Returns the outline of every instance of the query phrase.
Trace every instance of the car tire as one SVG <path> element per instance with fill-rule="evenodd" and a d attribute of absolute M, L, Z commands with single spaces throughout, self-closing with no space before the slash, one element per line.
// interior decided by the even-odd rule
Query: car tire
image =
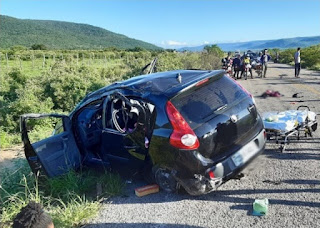
<path fill-rule="evenodd" d="M 175 179 L 171 174 L 171 171 L 167 169 L 159 167 L 160 168 L 156 168 L 154 174 L 156 183 L 158 184 L 161 189 L 169 193 L 176 192 L 177 192 L 178 188 L 178 183 Z"/>

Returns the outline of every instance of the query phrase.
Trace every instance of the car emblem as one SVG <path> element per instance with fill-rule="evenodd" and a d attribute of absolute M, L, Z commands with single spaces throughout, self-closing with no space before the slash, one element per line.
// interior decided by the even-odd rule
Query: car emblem
<path fill-rule="evenodd" d="M 232 115 L 231 114 L 230 119 L 233 123 L 236 123 L 238 119 L 236 115 Z"/>

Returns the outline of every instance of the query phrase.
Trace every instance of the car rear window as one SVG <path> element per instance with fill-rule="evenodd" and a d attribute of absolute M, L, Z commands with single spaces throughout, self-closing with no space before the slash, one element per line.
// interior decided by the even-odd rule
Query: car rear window
<path fill-rule="evenodd" d="M 211 82 L 205 84 L 195 89 L 191 89 L 175 97 L 172 101 L 174 105 L 189 123 L 199 123 L 208 117 L 212 117 L 220 113 L 225 109 L 233 105 L 243 99 L 249 97 L 232 79 L 227 76 L 223 76 L 223 77 L 217 80 L 210 80 Z"/>

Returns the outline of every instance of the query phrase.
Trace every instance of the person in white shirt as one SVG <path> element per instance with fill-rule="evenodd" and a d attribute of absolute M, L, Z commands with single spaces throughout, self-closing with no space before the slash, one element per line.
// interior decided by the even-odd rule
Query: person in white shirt
<path fill-rule="evenodd" d="M 300 62 L 301 61 L 300 56 L 300 47 L 297 48 L 297 53 L 296 51 L 294 55 L 295 65 L 295 77 L 298 78 L 299 78 L 300 71 L 301 67 Z"/>

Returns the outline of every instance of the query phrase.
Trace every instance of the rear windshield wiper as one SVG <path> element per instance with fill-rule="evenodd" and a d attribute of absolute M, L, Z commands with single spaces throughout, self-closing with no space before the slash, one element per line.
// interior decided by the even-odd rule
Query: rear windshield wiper
<path fill-rule="evenodd" d="M 220 111 L 227 108 L 227 106 L 229 105 L 225 104 L 221 106 L 211 112 L 207 115 L 203 117 L 202 118 L 202 119 L 206 119 L 207 117 L 212 116 L 215 112 Z"/>
<path fill-rule="evenodd" d="M 213 111 L 219 111 L 227 108 L 227 104 L 225 104 L 215 110 Z"/>

